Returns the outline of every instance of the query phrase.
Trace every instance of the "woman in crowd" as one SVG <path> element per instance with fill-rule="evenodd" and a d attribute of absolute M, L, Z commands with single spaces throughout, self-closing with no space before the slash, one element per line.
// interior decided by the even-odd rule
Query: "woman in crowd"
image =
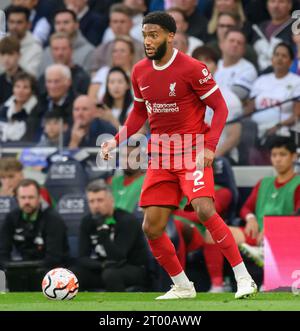
<path fill-rule="evenodd" d="M 105 66 L 98 70 L 92 80 L 92 82 L 89 88 L 88 95 L 97 103 L 102 102 L 105 93 L 107 76 L 110 69 L 110 67 L 117 66 L 122 68 L 130 78 L 131 71 L 134 64 L 134 52 L 135 54 L 134 45 L 129 37 L 123 36 L 115 39 L 112 52 L 112 57 L 111 66 Z"/>
<path fill-rule="evenodd" d="M 225 12 L 231 12 L 237 14 L 240 18 L 243 25 L 245 23 L 246 19 L 243 8 L 242 1 L 240 0 L 215 0 L 213 10 L 212 16 L 208 24 L 208 33 L 211 35 L 215 34 L 217 30 L 218 18 L 220 13 Z"/>
<path fill-rule="evenodd" d="M 15 78 L 13 85 L 13 94 L 3 105 L 0 110 L 0 120 L 1 138 L 2 142 L 35 142 L 39 139 L 40 129 L 41 113 L 38 101 L 36 82 L 34 78 L 29 74 L 21 71 Z"/>
<path fill-rule="evenodd" d="M 109 71 L 107 76 L 106 87 L 106 91 L 103 98 L 103 103 L 98 104 L 99 113 L 99 117 L 104 120 L 108 121 L 114 126 L 118 129 L 125 121 L 132 104 L 132 96 L 130 86 L 130 81 L 128 76 L 124 69 L 120 67 L 112 67 Z"/>

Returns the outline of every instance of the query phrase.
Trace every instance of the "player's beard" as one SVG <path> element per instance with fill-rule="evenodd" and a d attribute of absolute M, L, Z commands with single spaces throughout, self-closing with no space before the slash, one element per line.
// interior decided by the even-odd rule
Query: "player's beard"
<path fill-rule="evenodd" d="M 160 60 L 165 56 L 167 49 L 167 40 L 166 40 L 160 44 L 157 49 L 154 55 L 152 56 L 148 56 L 145 48 L 145 53 L 148 59 L 153 60 Z"/>

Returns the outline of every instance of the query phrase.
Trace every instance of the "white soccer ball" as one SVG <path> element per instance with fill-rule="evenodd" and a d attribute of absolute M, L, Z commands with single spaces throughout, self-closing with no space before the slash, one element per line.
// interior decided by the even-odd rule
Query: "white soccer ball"
<path fill-rule="evenodd" d="M 61 268 L 56 268 L 49 271 L 45 276 L 42 282 L 42 289 L 43 293 L 47 298 L 55 300 L 68 300 L 73 299 L 76 295 L 78 291 L 79 285 L 78 280 L 74 273 L 67 269 Z"/>

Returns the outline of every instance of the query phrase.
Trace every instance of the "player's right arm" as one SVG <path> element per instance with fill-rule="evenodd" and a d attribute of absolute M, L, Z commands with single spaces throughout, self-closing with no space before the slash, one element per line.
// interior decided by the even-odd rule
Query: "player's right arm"
<path fill-rule="evenodd" d="M 133 69 L 132 76 L 132 85 L 134 93 L 134 99 L 133 108 L 124 124 L 124 125 L 114 138 L 109 140 L 105 142 L 101 145 L 101 154 L 104 160 L 108 160 L 110 157 L 110 152 L 114 149 L 123 141 L 127 139 L 134 134 L 139 131 L 144 124 L 147 119 L 147 112 L 144 100 L 138 87 L 135 75 L 135 71 Z M 127 134 L 124 133 L 127 129 Z"/>

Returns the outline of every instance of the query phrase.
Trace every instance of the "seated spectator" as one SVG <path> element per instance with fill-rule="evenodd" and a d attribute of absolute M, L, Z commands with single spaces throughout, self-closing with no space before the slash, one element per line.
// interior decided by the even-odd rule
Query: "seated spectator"
<path fill-rule="evenodd" d="M 70 68 L 62 64 L 52 64 L 47 68 L 45 73 L 46 87 L 46 92 L 41 98 L 42 107 L 44 113 L 51 111 L 57 111 L 66 121 L 71 121 L 72 111 L 73 102 L 76 96 L 72 88 L 72 84 L 71 79 L 72 77 Z"/>
<path fill-rule="evenodd" d="M 173 40 L 173 44 L 175 48 L 184 53 L 187 54 L 189 47 L 189 42 L 188 35 L 182 32 L 176 32 L 176 33 Z"/>
<path fill-rule="evenodd" d="M 12 36 L 8 36 L 0 40 L 0 64 L 3 68 L 5 72 L 0 75 L 0 84 L 1 88 L 0 99 L 0 106 L 12 95 L 13 89 L 13 81 L 15 77 L 18 73 L 22 72 L 22 69 L 19 64 L 20 56 L 20 45 L 19 40 Z"/>
<path fill-rule="evenodd" d="M 275 134 L 288 136 L 290 127 L 295 124 L 300 114 L 300 77 L 290 72 L 289 69 L 294 58 L 292 47 L 285 43 L 280 43 L 275 47 L 273 55 L 272 62 L 274 72 L 262 75 L 255 81 L 250 94 L 250 100 L 247 106 L 247 111 L 250 112 L 261 109 L 269 108 L 263 111 L 252 114 L 252 120 L 256 122 L 258 126 L 258 134 L 261 146 L 266 147 Z M 296 100 L 281 104 L 281 103 L 293 98 Z"/>
<path fill-rule="evenodd" d="M 21 56 L 19 62 L 19 63 L 22 68 L 26 68 L 26 71 L 30 73 L 35 76 L 37 76 L 39 67 L 41 63 L 42 55 L 42 48 L 40 44 L 32 34 L 30 31 L 30 22 L 29 20 L 30 12 L 27 8 L 23 7 L 14 6 L 10 6 L 7 10 L 6 14 L 7 16 L 7 25 L 9 34 L 15 37 L 19 40 L 21 48 L 20 49 Z"/>
<path fill-rule="evenodd" d="M 43 11 L 41 7 L 44 5 L 40 6 L 39 7 L 39 3 L 44 1 L 38 0 L 11 0 L 12 5 L 17 6 L 27 7 L 30 11 L 30 22 L 31 24 L 30 29 L 34 37 L 39 41 L 42 46 L 47 42 L 51 29 L 50 19 L 49 12 Z"/>
<path fill-rule="evenodd" d="M 263 178 L 253 189 L 250 195 L 242 207 L 240 214 L 241 218 L 246 221 L 245 227 L 230 227 L 232 233 L 237 243 L 243 251 L 249 252 L 249 246 L 260 246 L 255 250 L 251 250 L 256 252 L 254 256 L 258 265 L 263 266 L 263 256 L 262 252 L 263 236 L 263 217 L 269 215 L 283 215 L 281 216 L 293 215 L 300 207 L 300 177 L 294 172 L 294 164 L 297 159 L 296 146 L 294 142 L 288 138 L 284 137 L 278 137 L 270 147 L 271 157 L 271 162 L 278 176 Z M 223 258 L 218 250 L 214 250 L 215 263 L 213 267 L 213 274 L 219 278 L 223 279 Z M 207 243 L 211 243 L 211 249 L 214 246 L 211 238 L 206 238 Z"/>
<path fill-rule="evenodd" d="M 240 122 L 235 122 L 237 123 L 227 124 L 222 132 L 216 151 L 216 157 L 221 156 L 227 156 L 232 163 L 238 163 L 238 151 L 236 147 L 239 143 L 241 134 L 241 126 Z M 221 86 L 220 89 L 226 102 L 228 109 L 228 113 L 227 122 L 231 121 L 237 118 L 243 114 L 243 110 L 241 102 L 237 96 L 226 86 Z M 196 49 L 193 54 L 193 57 L 205 63 L 213 76 L 215 73 L 217 68 L 217 64 L 216 55 L 213 50 L 205 46 L 203 46 Z M 206 123 L 210 124 L 213 116 L 213 112 L 210 108 L 206 109 L 205 120 Z"/>
<path fill-rule="evenodd" d="M 74 11 L 76 13 L 79 24 L 80 30 L 85 38 L 92 44 L 95 46 L 99 45 L 102 41 L 103 34 L 108 24 L 108 20 L 107 16 L 101 13 L 97 13 L 91 10 L 88 3 L 88 0 L 64 0 L 64 3 L 67 9 Z"/>
<path fill-rule="evenodd" d="M 92 80 L 92 82 L 89 88 L 88 94 L 96 103 L 103 102 L 103 97 L 106 91 L 106 87 L 107 77 L 110 68 L 115 66 L 121 67 L 127 74 L 130 78 L 131 73 L 134 63 L 134 45 L 131 39 L 125 36 L 119 37 L 114 40 L 112 49 L 111 60 L 111 67 L 109 65 L 103 67 L 97 71 Z"/>
<path fill-rule="evenodd" d="M 220 13 L 225 13 L 223 12 L 231 13 L 239 18 L 240 24 L 239 28 L 241 28 L 245 35 L 248 41 L 251 39 L 252 34 L 251 23 L 247 22 L 247 18 L 244 11 L 242 0 L 214 0 L 213 12 L 210 20 L 208 24 L 208 32 L 212 37 L 216 33 L 218 24 L 218 20 Z"/>
<path fill-rule="evenodd" d="M 293 63 L 291 69 L 290 67 L 291 72 L 292 72 L 300 76 L 300 34 L 293 34 L 293 39 L 295 47 L 294 46 L 295 52 L 295 54 Z"/>
<path fill-rule="evenodd" d="M 103 104 L 98 105 L 98 109 L 99 111 L 97 117 L 110 123 L 118 130 L 119 126 L 124 124 L 128 114 L 132 107 L 133 100 L 130 87 L 130 82 L 129 78 L 126 73 L 122 68 L 118 67 L 112 67 L 109 72 L 107 78 L 106 87 L 106 91 L 103 98 Z"/>
<path fill-rule="evenodd" d="M 130 36 L 130 32 L 132 25 L 132 13 L 131 9 L 127 7 L 122 4 L 116 4 L 111 6 L 110 11 L 110 21 L 109 25 L 114 35 L 110 40 L 106 41 L 104 37 L 102 44 L 97 47 L 94 51 L 92 56 L 90 68 L 90 72 L 94 73 L 104 66 L 111 64 L 112 51 L 114 44 L 114 39 L 119 37 L 126 36 L 130 38 L 133 43 L 134 47 L 134 63 L 135 63 L 144 57 L 144 48 L 143 44 L 139 41 L 134 39 Z"/>
<path fill-rule="evenodd" d="M 18 204 L 18 208 L 9 213 L 6 218 L 0 232 L 0 261 L 1 269 L 5 270 L 10 291 L 39 291 L 41 282 L 46 272 L 50 269 L 60 266 L 64 266 L 67 261 L 68 247 L 65 224 L 58 214 L 51 208 L 42 209 L 40 201 L 40 188 L 37 182 L 31 179 L 26 179 L 21 181 L 16 189 L 16 193 Z M 12 258 L 13 248 L 19 256 L 19 260 L 15 262 Z"/>
<path fill-rule="evenodd" d="M 0 109 L 0 126 L 2 133 L 1 142 L 34 142 L 38 141 L 40 134 L 40 129 L 41 115 L 42 113 L 37 96 L 36 80 L 31 75 L 24 72 L 16 74 L 13 85 L 13 94 L 3 105 Z"/>
<path fill-rule="evenodd" d="M 102 134 L 109 134 L 116 135 L 116 129 L 108 122 L 104 120 L 97 118 L 97 112 L 96 107 L 91 98 L 85 95 L 81 95 L 74 101 L 73 110 L 73 123 L 72 127 L 68 130 L 65 136 L 65 145 L 71 149 L 75 149 L 81 147 L 96 147 L 97 137 Z"/>
<path fill-rule="evenodd" d="M 87 41 L 87 40 L 82 34 L 79 29 L 79 25 L 76 14 L 72 10 L 63 9 L 56 12 L 54 19 L 54 28 L 55 32 L 64 33 L 68 35 L 72 41 L 73 55 L 73 63 L 78 65 L 82 67 L 86 72 L 89 67 L 92 53 L 95 47 Z M 50 47 L 47 47 L 44 51 L 42 58 L 42 62 L 39 68 L 39 75 L 43 74 L 48 66 L 53 64 L 53 58 L 51 52 Z"/>
<path fill-rule="evenodd" d="M 72 77 L 72 87 L 73 91 L 77 94 L 86 94 L 87 92 L 90 81 L 90 77 L 82 67 L 77 64 L 73 64 L 73 53 L 72 42 L 68 35 L 64 33 L 53 33 L 50 38 L 50 48 L 54 63 L 59 63 L 64 65 L 70 68 Z M 45 75 L 43 74 L 39 80 L 39 89 L 41 94 L 46 93 L 45 80 Z"/>
<path fill-rule="evenodd" d="M 218 58 L 222 57 L 221 45 L 225 39 L 225 35 L 228 30 L 232 28 L 242 28 L 242 22 L 239 14 L 234 13 L 230 12 L 221 12 L 218 16 L 217 21 L 217 25 L 216 32 L 214 36 L 211 41 L 207 43 L 207 47 L 208 46 L 214 49 L 217 54 Z M 257 55 L 252 46 L 247 42 L 245 51 L 244 58 L 249 61 L 256 66 L 257 64 Z"/>
<path fill-rule="evenodd" d="M 221 43 L 222 59 L 218 61 L 218 68 L 215 74 L 215 79 L 220 87 L 224 86 L 230 89 L 243 101 L 248 97 L 252 85 L 257 76 L 256 68 L 248 61 L 243 58 L 245 51 L 246 40 L 245 36 L 241 30 L 236 28 L 232 28 L 227 31 L 222 44 Z"/>
<path fill-rule="evenodd" d="M 178 33 L 182 33 L 186 34 L 189 26 L 188 23 L 187 17 L 185 16 L 185 12 L 179 8 L 175 7 L 170 7 L 167 11 L 174 19 L 176 23 L 177 31 L 175 36 L 175 38 Z M 194 49 L 203 45 L 203 41 L 193 36 L 191 36 L 187 34 L 188 42 L 187 41 L 188 48 L 186 52 L 189 55 L 191 55 Z"/>
<path fill-rule="evenodd" d="M 279 42 L 284 41 L 288 43 L 292 44 L 292 30 L 291 26 L 294 21 L 291 17 L 291 13 L 293 2 L 292 0 L 267 0 L 267 9 L 270 16 L 270 20 L 264 22 L 259 25 L 253 24 L 254 35 L 252 41 L 253 46 L 255 50 L 258 55 L 258 63 L 260 71 L 264 70 L 271 65 L 274 48 Z"/>
<path fill-rule="evenodd" d="M 208 22 L 205 16 L 201 15 L 198 10 L 197 5 L 198 0 L 181 1 L 183 0 L 172 0 L 172 7 L 176 7 L 182 10 L 184 13 L 187 19 L 188 25 L 188 29 L 186 32 L 188 35 L 193 36 L 205 42 L 208 40 L 207 27 Z"/>
<path fill-rule="evenodd" d="M 147 248 L 145 239 L 142 231 L 141 224 L 133 215 L 123 210 L 115 208 L 114 201 L 112 194 L 108 187 L 100 181 L 96 181 L 89 184 L 87 188 L 87 196 L 90 213 L 82 219 L 80 230 L 78 271 L 75 272 L 78 277 L 81 289 L 97 289 L 101 288 L 107 291 L 121 292 L 132 286 L 141 288 L 145 287 L 147 275 L 145 266 L 147 262 Z"/>
<path fill-rule="evenodd" d="M 67 131 L 68 125 L 62 116 L 58 112 L 55 111 L 51 112 L 47 112 L 43 119 L 44 121 L 44 126 L 43 133 L 39 142 L 36 147 L 59 147 L 60 143 L 60 139 L 62 139 L 61 141 L 63 144 L 63 136 L 66 131 Z"/>
<path fill-rule="evenodd" d="M 13 157 L 4 157 L 0 159 L 0 181 L 1 185 L 0 194 L 2 196 L 6 196 L 15 197 L 16 193 L 16 189 L 19 184 L 24 178 L 23 167 L 22 163 Z M 44 187 L 40 187 L 40 195 L 42 206 L 45 207 L 53 206 L 53 202 L 48 191 Z"/>
<path fill-rule="evenodd" d="M 144 15 L 144 14 L 147 10 L 147 1 L 145 0 L 123 0 L 123 4 L 131 9 L 133 13 L 132 19 L 133 25 L 130 32 L 131 37 L 142 42 L 143 42 L 143 38 L 141 28 Z"/>

